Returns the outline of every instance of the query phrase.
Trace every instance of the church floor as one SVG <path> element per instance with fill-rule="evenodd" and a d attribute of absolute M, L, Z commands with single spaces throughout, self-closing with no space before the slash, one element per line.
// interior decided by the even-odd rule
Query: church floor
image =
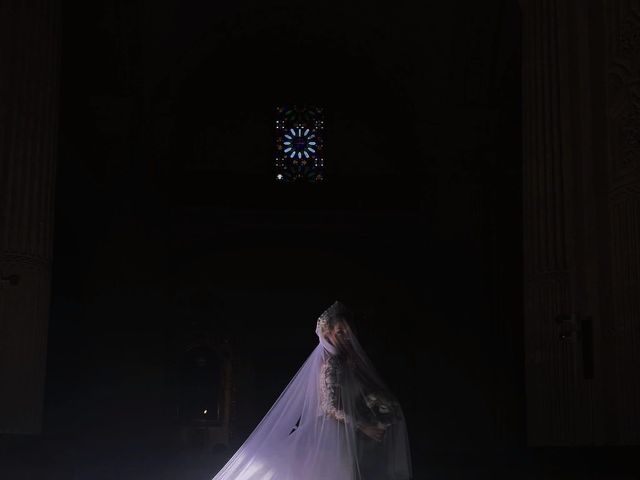
<path fill-rule="evenodd" d="M 154 451 L 147 448 L 120 448 L 105 446 L 99 449 L 58 439 L 0 436 L 0 480 L 209 480 L 223 463 L 228 453 L 212 454 L 189 452 Z M 546 449 L 507 449 L 500 451 L 451 451 L 429 452 L 414 461 L 415 480 L 615 480 L 640 480 L 639 448 L 599 449 L 577 449 L 550 448 Z"/>

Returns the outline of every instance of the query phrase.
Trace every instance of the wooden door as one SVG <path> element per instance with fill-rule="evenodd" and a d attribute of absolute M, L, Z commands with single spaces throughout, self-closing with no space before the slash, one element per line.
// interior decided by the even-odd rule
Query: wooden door
<path fill-rule="evenodd" d="M 523 70 L 524 220 L 525 272 L 524 285 L 525 349 L 528 441 L 532 445 L 632 444 L 640 441 L 640 349 L 640 206 L 639 200 L 640 130 L 640 54 L 640 9 L 637 1 L 609 2 L 602 0 L 523 0 Z"/>

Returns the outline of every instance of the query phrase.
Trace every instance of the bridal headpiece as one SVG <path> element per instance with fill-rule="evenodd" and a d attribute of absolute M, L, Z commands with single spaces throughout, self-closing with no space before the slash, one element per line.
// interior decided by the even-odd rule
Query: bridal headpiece
<path fill-rule="evenodd" d="M 317 328 L 325 335 L 333 326 L 338 318 L 346 318 L 347 310 L 346 306 L 337 300 L 322 313 L 318 319 L 317 324 Z"/>

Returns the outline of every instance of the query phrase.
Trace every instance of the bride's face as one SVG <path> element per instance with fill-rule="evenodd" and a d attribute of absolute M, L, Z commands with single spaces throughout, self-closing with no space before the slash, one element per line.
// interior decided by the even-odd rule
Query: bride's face
<path fill-rule="evenodd" d="M 337 322 L 330 331 L 328 337 L 333 346 L 339 347 L 341 345 L 345 345 L 348 341 L 348 332 L 346 326 L 341 322 Z"/>

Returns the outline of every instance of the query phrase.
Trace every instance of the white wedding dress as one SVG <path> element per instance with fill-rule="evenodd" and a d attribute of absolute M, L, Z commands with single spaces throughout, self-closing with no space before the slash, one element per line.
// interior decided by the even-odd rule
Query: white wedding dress
<path fill-rule="evenodd" d="M 408 438 L 404 417 L 399 404 L 380 379 L 349 326 L 349 312 L 343 304 L 335 302 L 319 317 L 316 327 L 319 343 L 265 416 L 240 448 L 212 480 L 407 480 L 411 478 L 411 467 Z M 378 442 L 363 434 L 362 428 L 368 425 L 384 429 L 384 437 Z M 336 323 L 340 323 L 346 333 L 332 344 L 326 335 Z"/>

